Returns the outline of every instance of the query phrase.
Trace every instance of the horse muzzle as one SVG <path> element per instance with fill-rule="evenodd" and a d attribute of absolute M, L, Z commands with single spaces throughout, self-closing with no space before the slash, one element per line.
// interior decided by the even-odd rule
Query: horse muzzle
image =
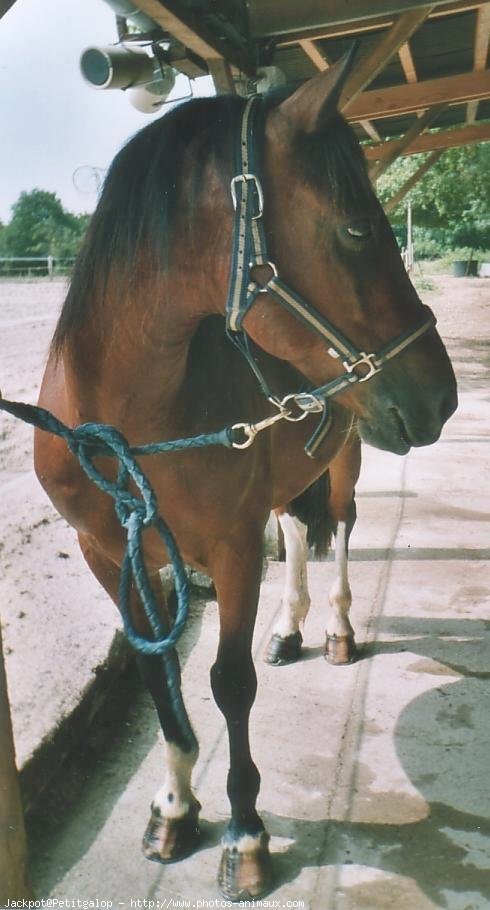
<path fill-rule="evenodd" d="M 388 376 L 377 377 L 379 391 L 373 398 L 359 422 L 359 431 L 363 441 L 378 448 L 402 455 L 406 454 L 411 448 L 431 445 L 439 439 L 443 426 L 455 411 L 458 403 L 456 379 L 450 362 L 444 349 L 444 369 L 438 371 L 437 376 L 429 381 L 417 381 L 401 384 L 388 381 Z"/>

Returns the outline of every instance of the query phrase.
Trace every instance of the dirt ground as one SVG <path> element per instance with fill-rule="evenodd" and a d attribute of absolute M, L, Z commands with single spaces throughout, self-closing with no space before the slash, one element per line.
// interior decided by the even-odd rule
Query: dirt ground
<path fill-rule="evenodd" d="M 38 282 L 0 282 L 0 388 L 4 397 L 35 403 L 43 367 L 54 324 L 62 302 L 66 286 L 64 281 Z M 2 413 L 0 417 L 0 481 L 1 485 L 17 479 L 32 466 L 31 428 Z"/>
<path fill-rule="evenodd" d="M 43 741 L 50 740 L 63 718 L 71 715 L 81 696 L 95 680 L 117 640 L 119 623 L 117 611 L 88 571 L 80 554 L 74 532 L 54 510 L 35 478 L 32 463 L 32 427 L 0 412 L 0 566 L 1 616 L 18 764 L 23 769 Z M 65 280 L 0 282 L 0 388 L 5 398 L 35 403 L 52 333 L 66 290 Z"/>

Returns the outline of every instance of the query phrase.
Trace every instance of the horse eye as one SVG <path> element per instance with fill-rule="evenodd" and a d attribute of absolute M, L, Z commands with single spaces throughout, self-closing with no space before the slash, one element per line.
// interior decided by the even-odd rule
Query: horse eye
<path fill-rule="evenodd" d="M 348 235 L 356 239 L 366 241 L 371 237 L 371 229 L 369 225 L 365 224 L 352 224 L 347 226 L 346 230 L 347 230 Z"/>

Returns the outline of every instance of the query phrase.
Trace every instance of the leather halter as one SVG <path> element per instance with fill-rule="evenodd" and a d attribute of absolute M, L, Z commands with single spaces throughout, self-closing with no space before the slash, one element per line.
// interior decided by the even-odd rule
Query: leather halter
<path fill-rule="evenodd" d="M 322 413 L 321 423 L 305 447 L 306 453 L 313 457 L 330 428 L 331 421 L 328 399 L 342 391 L 350 385 L 368 380 L 382 369 L 384 365 L 435 326 L 437 320 L 429 307 L 424 306 L 425 320 L 414 329 L 399 336 L 377 352 L 367 353 L 354 346 L 333 323 L 282 281 L 273 262 L 269 259 L 263 221 L 264 199 L 260 177 L 257 147 L 262 135 L 263 115 L 261 100 L 253 97 L 247 103 L 243 113 L 240 135 L 236 153 L 236 173 L 231 182 L 231 191 L 235 212 L 234 228 L 228 297 L 226 307 L 226 324 L 228 336 L 246 358 L 267 398 L 282 411 L 285 418 L 294 421 L 306 417 L 308 413 Z M 308 391 L 289 395 L 281 401 L 271 391 L 251 352 L 248 337 L 242 327 L 244 318 L 257 298 L 262 293 L 269 294 L 297 318 L 325 340 L 330 356 L 341 361 L 345 372 L 321 386 Z M 250 274 L 256 266 L 269 266 L 272 275 L 265 284 L 259 284 Z M 292 416 L 290 402 L 294 403 L 301 413 L 299 418 Z"/>

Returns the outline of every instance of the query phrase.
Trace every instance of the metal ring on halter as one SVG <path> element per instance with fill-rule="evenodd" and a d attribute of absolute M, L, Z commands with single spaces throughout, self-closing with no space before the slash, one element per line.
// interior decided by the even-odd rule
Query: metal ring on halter
<path fill-rule="evenodd" d="M 310 414 L 315 413 L 321 413 L 324 409 L 324 404 L 320 400 L 310 393 L 293 393 L 286 396 L 280 403 L 281 407 L 288 413 L 284 413 L 284 418 L 290 422 L 299 422 L 304 419 Z M 296 406 L 303 412 L 298 416 L 293 416 L 288 406 L 289 401 L 293 401 Z"/>
<path fill-rule="evenodd" d="M 248 268 L 261 267 L 269 267 L 272 272 L 272 278 L 278 278 L 278 271 L 276 265 L 271 261 L 260 263 L 250 263 Z M 259 293 L 268 293 L 268 284 L 273 279 L 269 278 L 269 281 L 264 286 L 260 286 Z"/>
<path fill-rule="evenodd" d="M 264 200 L 263 190 L 260 181 L 257 176 L 253 174 L 245 173 L 233 177 L 230 184 L 233 206 L 236 211 L 237 203 L 236 184 L 239 182 L 254 181 L 258 199 L 258 213 L 251 216 L 251 220 L 256 220 L 263 216 Z"/>
<path fill-rule="evenodd" d="M 380 366 L 377 366 L 375 361 L 377 355 L 373 353 L 368 354 L 364 352 L 360 352 L 360 356 L 356 362 L 352 364 L 346 362 L 342 362 L 344 367 L 348 373 L 352 373 L 359 365 L 366 365 L 369 369 L 368 373 L 363 376 L 358 376 L 358 381 L 362 383 L 370 379 L 370 378 L 381 370 Z"/>

